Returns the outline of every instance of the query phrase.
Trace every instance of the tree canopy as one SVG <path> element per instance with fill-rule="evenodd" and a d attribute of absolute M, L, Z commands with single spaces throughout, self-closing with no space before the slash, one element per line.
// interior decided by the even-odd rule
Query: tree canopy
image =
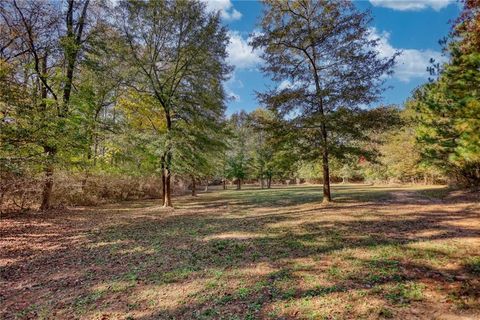
<path fill-rule="evenodd" d="M 418 87 L 404 105 L 384 105 L 379 102 L 400 51 L 387 57 L 379 51 L 380 42 L 371 26 L 372 16 L 349 1 L 264 0 L 256 31 L 250 36 L 250 44 L 261 56 L 260 71 L 273 81 L 268 89 L 257 92 L 258 108 L 249 111 L 227 112 L 228 96 L 225 82 L 233 75 L 234 66 L 229 64 L 228 49 L 231 34 L 219 11 L 212 10 L 201 0 L 153 0 L 108 2 L 84 0 L 50 1 L 27 1 L 7 0 L 0 4 L 0 148 L 1 207 L 36 207 L 45 210 L 64 204 L 91 203 L 137 197 L 160 197 L 164 206 L 172 207 L 172 194 L 180 194 L 191 188 L 194 195 L 198 184 L 222 184 L 225 189 L 232 183 L 240 190 L 243 184 L 257 184 L 261 189 L 277 184 L 309 182 L 323 184 L 323 201 L 331 202 L 330 182 L 427 183 L 449 183 L 476 188 L 480 183 L 480 53 L 478 0 L 463 0 L 463 10 L 443 44 L 447 63 L 432 60 L 430 81 Z"/>

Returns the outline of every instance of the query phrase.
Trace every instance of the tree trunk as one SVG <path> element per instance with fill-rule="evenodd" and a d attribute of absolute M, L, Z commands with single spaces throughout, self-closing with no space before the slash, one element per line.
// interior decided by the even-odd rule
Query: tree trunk
<path fill-rule="evenodd" d="M 51 147 L 44 147 L 44 150 L 47 156 L 47 162 L 44 169 L 45 177 L 43 190 L 42 195 L 42 202 L 40 208 L 43 211 L 47 210 L 51 208 L 51 196 L 54 182 L 53 178 L 54 168 L 54 160 L 56 152 L 56 149 Z"/>
<path fill-rule="evenodd" d="M 165 161 L 165 190 L 164 200 L 163 207 L 172 207 L 171 194 L 171 167 L 172 157 L 170 141 L 169 142 L 169 137 L 166 144 Z M 167 126 L 167 138 L 170 133 L 172 129 L 172 123 L 169 110 L 167 109 L 165 114 L 166 118 Z"/>
<path fill-rule="evenodd" d="M 316 94 L 318 101 L 318 105 L 321 118 L 321 135 L 323 147 L 322 154 L 323 182 L 323 203 L 331 202 L 330 182 L 329 169 L 328 137 L 327 132 L 326 123 L 325 112 L 322 89 L 320 85 L 320 80 L 316 63 L 317 59 L 317 54 L 315 46 L 312 46 L 312 52 L 313 58 L 311 61 L 311 65 L 315 82 Z M 310 37 L 311 43 L 314 43 L 316 40 L 313 34 L 310 24 L 308 24 L 308 32 Z"/>
<path fill-rule="evenodd" d="M 330 185 L 329 164 L 328 141 L 328 137 L 327 133 L 325 115 L 324 116 L 323 100 L 321 96 L 319 96 L 320 106 L 320 111 L 322 115 L 321 132 L 323 145 L 322 156 L 323 180 L 323 203 L 328 203 L 332 201 L 331 196 Z M 318 83 L 318 78 L 316 78 L 317 82 L 317 94 L 320 90 Z"/>
<path fill-rule="evenodd" d="M 163 207 L 165 205 L 166 193 L 166 183 L 165 166 L 165 158 L 166 157 L 162 156 L 161 161 L 162 183 L 162 203 Z"/>
<path fill-rule="evenodd" d="M 40 206 L 40 210 L 44 211 L 50 209 L 51 205 L 51 195 L 53 187 L 54 160 L 56 152 L 55 148 L 47 146 L 44 146 L 44 152 L 46 155 L 46 163 L 44 169 L 45 178 L 44 183 L 42 195 L 42 201 Z M 42 84 L 41 89 L 41 94 L 42 100 L 41 105 L 44 112 L 47 108 L 46 101 L 47 97 L 48 97 L 46 85 Z M 47 74 L 47 64 L 48 56 L 46 53 L 42 59 L 42 70 L 43 74 Z"/>
<path fill-rule="evenodd" d="M 68 3 L 68 7 L 66 19 L 67 39 L 72 41 L 73 45 L 73 48 L 69 48 L 65 50 L 66 70 L 66 74 L 65 83 L 63 89 L 63 108 L 61 112 L 61 116 L 66 116 L 68 109 L 68 105 L 70 98 L 72 89 L 75 67 L 80 49 L 82 44 L 82 35 L 85 27 L 87 12 L 90 0 L 86 0 L 84 4 L 76 26 L 74 26 L 74 9 L 75 1 L 71 0 Z"/>
<path fill-rule="evenodd" d="M 204 192 L 208 192 L 209 182 L 210 181 L 206 180 L 206 184 L 205 187 Z"/>
<path fill-rule="evenodd" d="M 331 202 L 330 181 L 329 171 L 328 154 L 328 150 L 325 143 L 323 154 L 322 164 L 323 170 L 323 203 L 327 203 Z M 323 127 L 322 125 L 322 134 L 324 134 L 324 140 L 326 143 L 326 130 L 323 130 L 324 125 Z"/>
<path fill-rule="evenodd" d="M 94 168 L 95 167 L 97 162 L 98 148 L 98 139 L 96 135 L 95 134 L 94 147 L 93 164 Z"/>
<path fill-rule="evenodd" d="M 166 189 L 165 196 L 165 201 L 163 206 L 166 207 L 172 207 L 171 194 L 171 172 L 167 165 L 165 170 L 166 174 L 165 181 L 165 191 Z"/>
<path fill-rule="evenodd" d="M 261 184 L 261 189 L 264 189 L 265 183 L 264 179 L 262 178 L 260 178 Z"/>
<path fill-rule="evenodd" d="M 328 141 L 328 136 L 326 126 L 326 122 L 323 105 L 323 100 L 320 94 L 320 89 L 319 82 L 317 74 L 315 78 L 316 82 L 317 94 L 319 99 L 319 103 L 320 111 L 322 116 L 321 123 L 321 132 L 323 145 L 322 156 L 323 180 L 323 203 L 327 203 L 331 202 L 330 180 L 329 171 L 329 164 Z"/>
<path fill-rule="evenodd" d="M 163 206 L 166 207 L 172 207 L 171 194 L 171 155 L 170 151 L 167 151 L 165 165 L 165 171 L 164 169 L 165 175 L 165 201 Z"/>
<path fill-rule="evenodd" d="M 223 190 L 227 190 L 226 179 L 223 179 Z"/>
<path fill-rule="evenodd" d="M 271 188 L 272 177 L 268 177 L 267 186 L 268 189 L 272 189 Z"/>
<path fill-rule="evenodd" d="M 237 190 L 241 190 L 241 179 L 237 179 Z"/>
<path fill-rule="evenodd" d="M 192 180 L 192 185 L 191 190 L 192 190 L 191 194 L 192 196 L 196 196 L 196 180 L 194 176 L 191 176 Z"/>

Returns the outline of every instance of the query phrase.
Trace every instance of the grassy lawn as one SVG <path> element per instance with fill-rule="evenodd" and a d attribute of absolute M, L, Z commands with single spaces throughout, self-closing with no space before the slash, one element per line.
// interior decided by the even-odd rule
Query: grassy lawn
<path fill-rule="evenodd" d="M 419 319 L 480 319 L 480 203 L 468 197 L 448 197 L 448 192 L 438 187 L 382 187 L 358 185 L 337 185 L 333 188 L 335 203 L 329 206 L 321 205 L 321 186 L 295 186 L 262 190 L 254 189 L 218 191 L 177 199 L 175 210 L 164 209 L 155 201 L 130 202 L 96 208 L 83 208 L 44 215 L 32 214 L 1 218 L 0 223 L 0 319 L 117 319 L 369 319 L 388 318 Z"/>

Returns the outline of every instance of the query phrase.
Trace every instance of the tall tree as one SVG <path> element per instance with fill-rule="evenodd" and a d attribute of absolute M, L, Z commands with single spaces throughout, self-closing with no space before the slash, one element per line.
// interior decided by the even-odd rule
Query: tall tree
<path fill-rule="evenodd" d="M 253 47 L 263 49 L 262 56 L 266 64 L 261 68 L 281 85 L 276 88 L 259 95 L 261 101 L 270 108 L 277 110 L 282 117 L 298 130 L 308 129 L 314 141 L 310 146 L 321 150 L 323 174 L 323 202 L 331 202 L 329 164 L 329 153 L 335 145 L 333 132 L 338 129 L 333 126 L 332 118 L 338 109 L 350 109 L 375 102 L 382 91 L 383 80 L 382 76 L 390 72 L 394 64 L 394 58 L 381 58 L 376 48 L 379 40 L 374 37 L 368 26 L 371 19 L 368 12 L 359 12 L 350 1 L 304 0 L 287 1 L 268 0 L 264 1 L 266 9 L 260 24 L 260 31 L 255 36 L 252 42 Z M 344 126 L 342 122 L 334 121 L 335 126 Z"/>
<path fill-rule="evenodd" d="M 165 118 L 166 128 L 163 152 L 161 159 L 163 192 L 162 199 L 164 206 L 171 207 L 171 182 L 173 153 L 178 135 L 182 133 L 179 124 L 193 122 L 195 117 L 207 116 L 212 112 L 224 109 L 224 101 L 225 95 L 221 84 L 231 69 L 225 62 L 228 38 L 226 29 L 221 26 L 219 14 L 207 13 L 204 2 L 196 1 L 165 1 L 154 0 L 150 1 L 123 1 L 119 7 L 118 23 L 127 46 L 125 57 L 131 64 L 135 80 L 129 85 L 137 91 L 148 94 L 156 99 L 158 108 L 151 112 L 160 113 Z"/>
<path fill-rule="evenodd" d="M 422 155 L 425 162 L 436 166 L 454 177 L 463 185 L 472 186 L 480 186 L 480 50 L 480 41 L 478 35 L 480 28 L 480 1 L 469 0 L 465 2 L 465 7 L 463 13 L 454 28 L 451 37 L 446 43 L 446 48 L 450 56 L 449 62 L 432 70 L 438 71 L 438 78 L 415 91 L 411 104 L 416 111 L 418 120 L 417 137 L 422 146 Z"/>

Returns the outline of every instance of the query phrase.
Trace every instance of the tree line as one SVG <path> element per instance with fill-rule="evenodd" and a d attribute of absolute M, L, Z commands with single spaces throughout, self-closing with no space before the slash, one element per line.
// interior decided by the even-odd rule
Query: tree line
<path fill-rule="evenodd" d="M 379 39 L 372 34 L 370 13 L 358 10 L 350 1 L 284 1 L 264 0 L 264 14 L 259 18 L 258 31 L 252 37 L 251 45 L 262 52 L 262 71 L 272 79 L 275 85 L 258 94 L 259 108 L 249 113 L 242 112 L 226 117 L 227 95 L 223 86 L 235 67 L 228 64 L 228 31 L 217 12 L 208 11 L 204 2 L 191 0 L 133 1 L 106 2 L 85 0 L 47 1 L 27 1 L 11 0 L 0 3 L 0 145 L 1 206 L 24 207 L 34 205 L 44 211 L 58 204 L 57 197 L 67 204 L 113 198 L 160 196 L 163 206 L 172 207 L 172 195 L 180 184 L 187 184 L 195 195 L 197 183 L 234 181 L 239 189 L 245 179 L 256 180 L 263 187 L 270 188 L 273 180 L 321 179 L 325 203 L 331 201 L 330 177 L 340 181 L 457 182 L 471 187 L 480 185 L 479 67 L 479 0 L 468 0 L 443 45 L 449 61 L 442 65 L 432 61 L 430 81 L 416 90 L 404 106 L 376 106 L 385 88 L 385 81 L 392 72 L 398 52 L 391 57 L 382 57 L 377 50 Z"/>

